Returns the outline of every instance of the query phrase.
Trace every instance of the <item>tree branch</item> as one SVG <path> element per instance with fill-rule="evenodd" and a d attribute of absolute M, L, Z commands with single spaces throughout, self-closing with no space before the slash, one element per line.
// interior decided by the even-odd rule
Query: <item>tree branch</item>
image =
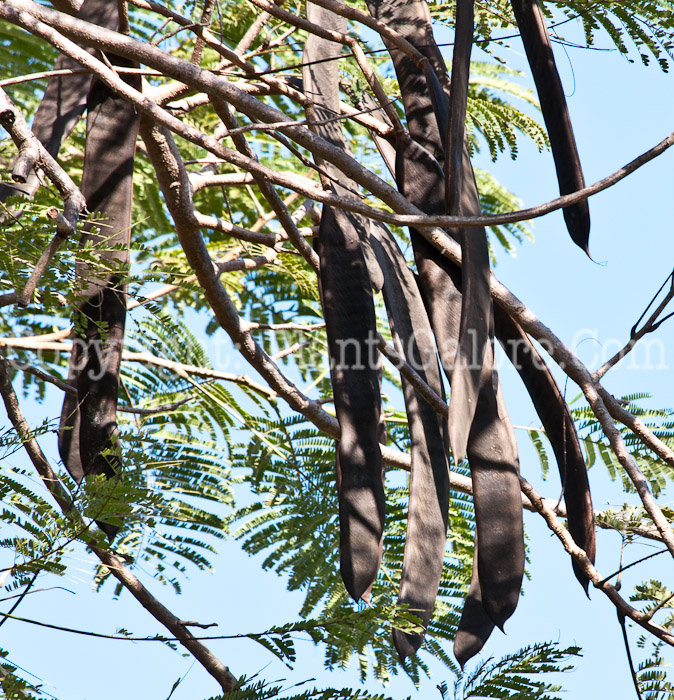
<path fill-rule="evenodd" d="M 86 543 L 113 575 L 140 603 L 156 620 L 166 627 L 217 681 L 224 692 L 232 690 L 236 683 L 236 679 L 226 667 L 200 641 L 196 640 L 180 619 L 154 597 L 112 551 L 97 546 L 95 539 L 89 539 Z M 31 432 L 30 428 L 24 418 L 11 382 L 9 363 L 4 357 L 0 356 L 0 390 L 10 421 L 21 438 L 25 448 L 36 470 L 61 509 L 70 518 L 81 519 L 74 509 L 69 495 L 60 482 Z"/>
<path fill-rule="evenodd" d="M 314 186 L 308 187 L 295 176 L 286 176 L 215 143 L 213 139 L 183 124 L 156 104 L 128 87 L 101 63 L 50 30 L 43 22 L 84 43 L 111 51 L 144 63 L 195 88 L 220 97 L 251 117 L 264 122 L 288 121 L 282 112 L 260 102 L 226 80 L 146 44 L 50 10 L 28 0 L 6 0 L 0 7 L 0 17 L 44 38 L 78 62 L 89 67 L 114 90 L 136 104 L 160 123 L 193 143 L 209 150 L 225 160 L 253 173 L 258 172 L 274 182 L 318 201 L 356 212 L 386 223 L 424 228 L 443 226 L 450 228 L 465 228 L 500 225 L 538 217 L 582 200 L 615 184 L 674 145 L 674 132 L 658 144 L 611 175 L 578 192 L 560 197 L 542 205 L 505 214 L 473 217 L 427 216 L 414 207 L 396 190 L 342 151 L 302 126 L 283 127 L 282 132 L 316 155 L 336 165 L 349 177 L 367 189 L 398 213 L 392 214 L 349 197 L 339 197 Z"/>
<path fill-rule="evenodd" d="M 525 479 L 520 476 L 520 482 L 523 493 L 527 496 L 537 512 L 544 518 L 550 529 L 559 539 L 568 553 L 582 566 L 583 570 L 594 586 L 603 592 L 615 606 L 619 613 L 631 619 L 644 629 L 669 645 L 674 646 L 674 635 L 668 630 L 652 622 L 646 614 L 630 606 L 620 595 L 614 586 L 607 582 L 599 573 L 587 557 L 584 551 L 577 546 L 570 534 L 557 519 L 554 512 L 545 501 Z"/>
<path fill-rule="evenodd" d="M 29 128 L 19 109 L 12 102 L 4 91 L 0 87 L 0 124 L 9 134 L 19 151 L 14 177 L 19 182 L 24 181 L 31 169 L 40 166 L 55 186 L 64 202 L 64 210 L 63 215 L 69 227 L 68 232 L 75 230 L 80 212 L 85 209 L 86 203 L 78 188 L 70 177 L 48 152 Z M 52 217 L 57 221 L 57 227 L 64 225 L 55 213 Z M 16 172 L 26 173 L 24 177 Z"/>
<path fill-rule="evenodd" d="M 598 382 L 606 373 L 610 369 L 623 359 L 635 346 L 639 340 L 646 335 L 655 331 L 662 323 L 673 315 L 671 313 L 659 320 L 660 316 L 669 303 L 674 297 L 674 271 L 667 278 L 632 328 L 630 334 L 630 339 L 625 346 L 593 373 L 593 379 Z M 656 308 L 649 318 L 639 330 L 637 328 L 639 324 L 666 285 L 669 280 L 670 288 L 667 294 Z"/>

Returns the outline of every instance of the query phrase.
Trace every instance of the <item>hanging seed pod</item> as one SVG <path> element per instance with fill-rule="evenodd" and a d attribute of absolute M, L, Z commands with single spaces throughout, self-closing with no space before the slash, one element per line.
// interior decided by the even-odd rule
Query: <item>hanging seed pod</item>
<path fill-rule="evenodd" d="M 385 507 L 383 480 L 383 462 L 379 445 L 381 404 L 376 343 L 376 326 L 371 281 L 361 243 L 368 235 L 364 222 L 349 213 L 325 206 L 322 213 L 316 249 L 319 255 L 321 295 L 326 325 L 335 408 L 341 431 L 341 438 L 337 446 L 337 476 L 340 529 L 340 570 L 346 589 L 355 600 L 369 600 L 371 587 L 381 563 Z M 338 121 L 326 121 L 339 114 L 339 88 L 337 62 L 324 59 L 339 56 L 340 46 L 310 34 L 305 46 L 303 77 L 304 90 L 311 103 L 309 120 L 314 131 L 344 149 L 346 144 Z M 342 32 L 346 20 L 307 2 L 307 14 L 310 20 Z M 320 163 L 330 179 L 326 184 L 338 193 L 344 193 L 347 182 L 343 174 L 329 163 Z M 375 271 L 374 278 L 382 274 Z"/>
<path fill-rule="evenodd" d="M 553 448 L 560 474 L 566 506 L 569 530 L 576 544 L 583 549 L 590 560 L 594 563 L 596 546 L 595 539 L 594 514 L 585 461 L 576 429 L 567 404 L 558 386 L 543 359 L 521 327 L 502 310 L 496 306 L 494 315 L 496 336 L 521 377 L 530 396 Z M 588 593 L 589 580 L 580 566 L 572 559 L 573 570 L 583 589 Z"/>
<path fill-rule="evenodd" d="M 561 194 L 566 195 L 584 188 L 585 184 L 562 83 L 558 73 L 544 16 L 538 0 L 511 0 L 512 6 L 539 97 L 542 112 L 549 136 Z M 563 213 L 568 230 L 574 242 L 589 255 L 589 243 L 590 223 L 589 206 L 586 200 L 564 208 Z"/>
<path fill-rule="evenodd" d="M 489 265 L 485 231 L 472 228 L 467 234 L 462 270 L 445 258 L 416 231 L 410 232 L 419 274 L 419 283 L 428 311 L 442 364 L 452 383 L 452 406 L 459 381 L 471 382 L 476 368 L 480 378 L 475 405 L 463 411 L 459 400 L 456 425 L 466 434 L 457 440 L 459 452 L 464 441 L 475 486 L 474 497 L 479 533 L 481 539 L 479 575 L 481 586 L 481 605 L 494 624 L 502 626 L 516 604 L 523 573 L 524 557 L 521 499 L 519 488 L 517 448 L 504 405 L 498 393 L 498 380 L 493 365 L 491 303 L 488 284 Z M 399 81 L 411 139 L 399 139 L 397 146 L 396 177 L 399 188 L 411 202 L 428 214 L 445 214 L 447 210 L 442 162 L 447 166 L 442 135 L 449 125 L 439 123 L 449 108 L 437 108 L 437 89 L 430 88 L 423 73 L 399 51 L 389 47 Z M 372 2 L 368 3 L 371 13 L 400 33 L 428 58 L 436 74 L 434 82 L 447 85 L 448 81 L 437 46 L 434 41 L 425 2 Z M 463 215 L 480 214 L 479 198 L 464 138 L 461 150 L 462 166 L 460 210 Z M 458 348 L 472 326 L 485 359 L 468 365 L 467 372 L 457 371 L 455 363 Z M 461 241 L 461 233 L 450 229 L 449 234 Z M 483 626 L 475 632 L 484 637 Z"/>
<path fill-rule="evenodd" d="M 402 383 L 411 442 L 411 469 L 409 493 L 409 511 L 403 564 L 398 602 L 415 614 L 426 628 L 433 612 L 444 561 L 449 500 L 448 434 L 445 420 L 436 414 L 432 406 L 402 377 Z M 397 349 L 420 376 L 440 397 L 445 396 L 430 322 L 414 276 L 391 233 L 382 225 L 373 224 L 374 234 L 373 248 L 384 274 L 383 294 L 393 338 Z M 393 636 L 395 646 L 402 660 L 415 653 L 423 642 L 423 633 L 410 634 L 394 629 Z"/>
<path fill-rule="evenodd" d="M 81 261 L 76 263 L 76 280 L 79 287 L 79 301 L 75 316 L 75 336 L 69 369 L 69 382 L 77 387 L 77 397 L 66 394 L 62 411 L 59 435 L 59 452 L 70 474 L 79 483 L 87 475 L 103 475 L 110 478 L 118 474 L 121 467 L 116 418 L 121 357 L 123 344 L 127 302 L 125 272 L 129 262 L 133 165 L 140 116 L 134 106 L 116 95 L 96 77 L 91 83 L 87 99 L 87 121 L 84 164 L 81 188 L 89 211 L 100 213 L 101 221 L 94 227 L 87 225 L 81 237 L 81 247 L 95 249 L 101 269 Z M 100 9 L 109 22 L 109 3 L 98 1 L 97 5 L 89 4 L 85 9 L 95 17 Z M 129 67 L 135 64 L 111 54 L 108 58 L 113 64 Z M 112 538 L 117 531 L 117 527 L 99 521 L 99 526 Z M 140 77 L 128 76 L 125 80 L 140 90 Z"/>

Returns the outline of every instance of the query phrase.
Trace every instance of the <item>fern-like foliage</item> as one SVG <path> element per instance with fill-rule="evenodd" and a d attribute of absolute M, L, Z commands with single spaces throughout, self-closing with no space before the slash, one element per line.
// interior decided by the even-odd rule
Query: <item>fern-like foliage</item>
<path fill-rule="evenodd" d="M 624 490 L 630 494 L 637 491 L 610 446 L 603 433 L 601 426 L 589 407 L 576 409 L 573 412 L 574 418 L 579 421 L 579 427 L 586 450 L 588 467 L 600 462 L 604 465 L 611 479 L 621 481 Z M 620 429 L 624 440 L 637 464 L 649 483 L 649 487 L 655 496 L 661 495 L 668 482 L 674 481 L 674 469 L 644 446 L 643 442 L 623 425 Z M 674 445 L 674 426 L 671 421 L 672 409 L 643 408 L 638 402 L 650 397 L 646 394 L 635 394 L 621 397 L 620 402 L 634 415 L 639 417 L 646 427 L 653 431 L 661 441 L 670 446 Z"/>
<path fill-rule="evenodd" d="M 609 42 L 632 63 L 638 58 L 646 66 L 654 59 L 663 71 L 667 71 L 673 57 L 674 41 L 674 4 L 668 0 L 630 0 L 623 2 L 616 0 L 601 0 L 590 3 L 581 3 L 569 1 L 541 2 L 548 19 L 548 25 L 553 41 L 566 44 L 565 33 L 566 25 L 580 23 L 586 46 L 591 47 Z M 492 0 L 487 3 L 481 3 L 475 7 L 475 28 L 476 44 L 489 53 L 498 53 L 499 47 L 507 45 L 518 32 L 509 2 L 505 0 Z M 435 1 L 431 6 L 431 13 L 435 20 L 453 28 L 454 24 L 455 5 Z"/>
<path fill-rule="evenodd" d="M 129 334 L 129 343 L 140 354 L 149 351 L 153 357 L 173 364 L 165 368 L 139 363 L 124 363 L 122 374 L 124 391 L 130 404 L 152 411 L 155 406 L 169 405 L 172 409 L 146 414 L 119 414 L 126 417 L 120 427 L 124 438 L 124 470 L 116 486 L 120 492 L 111 496 L 100 516 L 123 527 L 115 545 L 118 552 L 151 567 L 159 580 L 180 590 L 180 575 L 187 575 L 187 565 L 209 570 L 215 542 L 227 533 L 225 512 L 234 503 L 232 487 L 238 480 L 230 473 L 232 432 L 247 424 L 247 412 L 242 403 L 258 408 L 263 404 L 252 392 L 238 389 L 233 392 L 220 382 L 192 378 L 180 367 L 211 369 L 206 353 L 191 331 L 180 321 L 157 309 L 153 315 L 148 314 L 134 323 Z M 96 575 L 99 587 L 110 575 L 102 567 Z M 105 488 L 98 484 L 94 491 L 99 499 Z"/>
<path fill-rule="evenodd" d="M 562 688 L 558 685 L 539 678 L 539 676 L 549 673 L 563 673 L 571 671 L 574 667 L 568 663 L 575 657 L 581 656 L 580 648 L 573 646 L 562 648 L 556 643 L 546 642 L 527 646 L 496 661 L 488 659 L 481 663 L 469 674 L 461 675 L 454 685 L 454 692 L 451 697 L 446 683 L 440 689 L 443 700 L 460 700 L 477 697 L 484 697 L 502 700 L 561 700 L 556 693 Z"/>
<path fill-rule="evenodd" d="M 3 662 L 0 665 L 0 690 L 4 699 L 9 700 L 45 700 L 54 696 L 45 691 L 42 691 L 41 684 L 37 685 L 29 683 L 24 679 L 14 673 L 17 669 L 10 663 L 5 660 L 7 653 L 4 649 L 0 649 L 0 658 Z"/>
<path fill-rule="evenodd" d="M 231 692 L 208 699 L 211 700 L 271 700 L 275 698 L 283 698 L 283 700 L 392 700 L 389 696 L 382 694 L 373 694 L 363 690 L 347 688 L 341 689 L 322 689 L 312 688 L 299 693 L 291 693 L 297 686 L 286 687 L 263 681 L 256 681 L 243 679 L 239 687 Z"/>
<path fill-rule="evenodd" d="M 656 613 L 664 613 L 658 616 L 660 624 L 667 628 L 671 627 L 674 622 L 674 594 L 662 582 L 653 579 L 635 586 L 635 592 L 631 595 L 630 600 L 636 602 L 642 602 L 641 610 L 650 617 L 654 617 Z"/>
<path fill-rule="evenodd" d="M 663 659 L 662 652 L 663 642 L 657 642 L 652 645 L 653 649 L 651 655 L 640 663 L 636 672 L 637 683 L 643 700 L 674 700 L 674 684 L 668 678 L 668 671 L 672 666 Z M 642 640 L 641 646 L 645 645 Z"/>
<path fill-rule="evenodd" d="M 614 0 L 606 0 L 579 8 L 577 3 L 569 2 L 555 3 L 555 7 L 562 11 L 568 18 L 577 18 L 582 24 L 587 46 L 594 46 L 603 29 L 615 46 L 630 62 L 634 62 L 633 53 L 637 53 L 639 58 L 645 66 L 654 58 L 664 72 L 668 71 L 670 62 L 674 57 L 674 3 L 667 1 L 656 1 L 648 0 L 624 2 L 618 2 Z"/>
<path fill-rule="evenodd" d="M 521 78 L 523 74 L 498 63 L 471 62 L 471 81 L 469 87 L 467 118 L 467 128 L 470 147 L 474 151 L 479 151 L 480 144 L 477 135 L 482 136 L 487 143 L 492 160 L 496 160 L 499 154 L 508 150 L 512 159 L 516 160 L 518 153 L 518 136 L 531 139 L 540 151 L 550 146 L 545 128 L 531 117 L 519 109 L 510 101 L 514 98 L 538 111 L 539 107 L 537 99 L 532 91 L 523 87 L 512 78 Z"/>

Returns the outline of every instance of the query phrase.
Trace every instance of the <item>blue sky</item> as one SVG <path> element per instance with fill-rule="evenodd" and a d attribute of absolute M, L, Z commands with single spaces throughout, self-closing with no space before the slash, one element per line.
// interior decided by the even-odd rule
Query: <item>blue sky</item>
<path fill-rule="evenodd" d="M 672 153 L 667 153 L 613 188 L 592 198 L 591 262 L 574 246 L 565 230 L 560 212 L 535 221 L 535 242 L 520 246 L 514 259 L 500 253 L 496 275 L 591 366 L 615 344 L 626 341 L 632 325 L 674 265 L 674 234 L 672 222 Z M 521 601 L 503 636 L 496 631 L 485 652 L 497 657 L 534 641 L 557 640 L 564 646 L 578 643 L 584 650 L 576 671 L 563 679 L 568 697 L 634 697 L 615 609 L 596 591 L 588 602 L 573 576 L 567 556 L 537 515 L 525 514 L 531 562 Z M 172 697 L 176 700 L 214 696 L 219 689 L 194 661 L 159 644 L 86 639 L 9 620 L 0 630 L 0 646 L 10 651 L 12 661 L 39 675 L 46 690 L 62 700 L 111 700 L 123 697 L 165 700 L 178 677 L 186 676 Z M 615 52 L 556 48 L 587 183 L 602 178 L 661 140 L 674 128 L 674 95 L 672 77 L 653 67 L 631 64 Z M 144 583 L 182 618 L 218 623 L 217 634 L 260 631 L 295 618 L 303 596 L 289 592 L 275 574 L 259 571 L 259 560 L 242 554 L 235 543 L 224 543 L 213 575 L 195 575 L 185 586 L 186 594 L 178 598 L 139 571 Z M 29 595 L 18 611 L 24 617 L 110 634 L 120 625 L 139 635 L 164 632 L 127 594 L 111 601 L 109 589 L 98 595 L 91 591 L 90 559 L 83 556 L 80 567 L 63 580 L 50 579 L 42 585 L 66 587 Z M 214 642 L 209 646 L 236 675 L 258 673 L 267 680 L 317 678 L 318 685 L 357 685 L 356 672 L 323 672 L 322 652 L 309 642 L 298 641 L 297 670 L 289 671 L 257 644 L 244 640 Z M 529 207 L 558 196 L 551 155 L 522 142 L 517 162 L 504 155 L 494 166 L 483 152 L 475 164 L 493 173 Z M 644 390 L 654 395 L 651 406 L 674 406 L 673 354 L 674 320 L 657 335 L 664 345 L 663 359 L 650 362 L 636 351 L 637 361 L 611 371 L 604 382 L 608 390 L 618 395 Z M 538 426 L 536 415 L 514 372 L 503 370 L 504 391 L 514 425 Z M 523 473 L 547 496 L 558 497 L 559 488 L 553 465 L 550 479 L 544 483 L 525 430 L 518 430 Z M 394 697 L 439 698 L 435 684 L 452 678 L 436 665 L 433 677 L 417 691 L 408 680 L 399 677 L 384 692 Z M 589 473 L 596 507 L 617 506 L 627 499 L 596 465 Z M 620 545 L 618 534 L 599 532 L 597 568 L 606 575 L 618 568 Z M 672 581 L 672 559 L 659 558 L 639 569 L 639 575 Z M 526 64 L 516 49 L 504 55 L 526 73 Z M 651 551 L 644 545 L 628 549 L 627 562 Z M 29 417 L 34 424 L 44 417 L 45 408 L 35 408 Z M 57 415 L 60 400 L 54 395 L 46 410 Z M 638 579 L 626 574 L 623 591 Z M 572 23 L 562 30 L 574 39 Z M 569 384 L 567 394 L 574 397 L 578 390 Z M 45 447 L 55 455 L 55 445 L 45 442 Z M 370 682 L 371 691 L 382 687 Z M 633 645 L 639 633 L 631 632 Z"/>

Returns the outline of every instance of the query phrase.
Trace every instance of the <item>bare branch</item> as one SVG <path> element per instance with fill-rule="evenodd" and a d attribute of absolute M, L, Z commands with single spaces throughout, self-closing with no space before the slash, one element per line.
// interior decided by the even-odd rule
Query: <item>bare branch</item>
<path fill-rule="evenodd" d="M 205 215 L 195 210 L 194 215 L 195 219 L 199 221 L 200 227 L 226 233 L 242 241 L 274 247 L 287 238 L 284 234 L 270 234 L 260 233 L 247 229 L 241 227 L 228 221 L 212 216 Z"/>
<path fill-rule="evenodd" d="M 291 242 L 313 268 L 318 271 L 319 267 L 317 254 L 303 238 L 297 228 L 296 224 L 278 193 L 267 179 L 253 172 L 253 176 L 260 191 L 272 208 Z M 229 135 L 233 140 L 238 151 L 252 159 L 258 159 L 242 133 L 238 131 L 238 124 L 227 103 L 220 100 L 214 100 L 213 105 L 216 112 L 229 131 Z"/>
<path fill-rule="evenodd" d="M 122 355 L 122 361 L 148 364 L 166 369 L 173 372 L 180 372 L 206 379 L 216 379 L 234 383 L 247 387 L 265 396 L 270 400 L 276 399 L 276 393 L 245 375 L 229 373 L 161 358 L 148 352 L 133 352 L 125 350 Z M 19 338 L 15 339 L 5 338 L 0 340 L 0 347 L 17 348 L 28 350 L 61 352 L 69 354 L 72 350 L 72 344 L 65 342 L 42 341 L 31 339 Z M 69 393 L 75 392 L 74 388 L 57 378 L 29 365 L 22 363 L 13 363 L 19 369 L 35 375 Z"/>
<path fill-rule="evenodd" d="M 270 14 L 266 12 L 262 12 L 250 26 L 235 48 L 236 53 L 242 56 L 249 50 L 271 18 Z"/>
<path fill-rule="evenodd" d="M 304 18 L 282 9 L 268 0 L 249 0 L 254 4 L 275 16 L 293 25 L 306 30 L 320 37 L 348 46 L 351 50 L 368 84 L 379 101 L 382 108 L 394 127 L 394 131 L 402 133 L 404 130 L 397 112 L 393 107 L 388 97 L 377 78 L 371 65 L 358 41 L 353 36 L 322 27 Z"/>
<path fill-rule="evenodd" d="M 24 417 L 11 382 L 11 366 L 9 361 L 0 354 L 0 390 L 7 414 L 18 435 L 22 441 L 26 451 L 47 489 L 52 495 L 63 512 L 67 513 L 70 509 L 72 504 L 68 493 L 51 467 L 47 459 L 32 434 L 30 427 Z"/>
<path fill-rule="evenodd" d="M 378 347 L 380 351 L 400 372 L 409 382 L 420 395 L 424 397 L 436 413 L 448 417 L 449 413 L 449 408 L 447 404 L 422 378 L 408 363 L 405 358 L 386 342 L 384 338 L 378 335 Z"/>
<path fill-rule="evenodd" d="M 192 185 L 193 193 L 207 187 L 218 187 L 232 185 L 239 185 L 250 184 L 254 182 L 252 175 L 249 173 L 212 174 L 190 173 L 190 181 Z"/>
<path fill-rule="evenodd" d="M 68 384 L 59 378 L 26 363 L 9 360 L 12 367 L 25 373 L 33 375 L 45 382 L 53 385 L 65 392 L 77 396 L 77 388 Z M 141 415 L 151 415 L 170 412 L 185 404 L 192 397 L 188 397 L 170 404 L 160 405 L 153 407 L 118 406 L 117 411 Z"/>
<path fill-rule="evenodd" d="M 23 289 L 17 298 L 17 303 L 21 306 L 27 306 L 31 301 L 35 291 L 42 277 L 47 270 L 53 258 L 58 250 L 68 237 L 72 231 L 70 224 L 54 207 L 50 208 L 52 216 L 57 222 L 57 232 L 50 242 L 47 248 L 44 250 Z"/>
<path fill-rule="evenodd" d="M 205 27 L 210 26 L 212 15 L 215 8 L 215 0 L 205 0 L 203 6 L 201 20 L 201 24 Z M 193 64 L 200 65 L 203 51 L 205 44 L 203 37 L 198 37 L 190 59 Z"/>
<path fill-rule="evenodd" d="M 651 493 L 648 483 L 628 449 L 618 428 L 615 424 L 608 407 L 614 412 L 616 407 L 624 412 L 615 399 L 597 385 L 589 371 L 574 353 L 518 299 L 492 275 L 492 293 L 495 301 L 501 305 L 530 335 L 536 339 L 571 379 L 576 382 L 583 392 L 611 445 L 612 449 L 634 485 L 647 511 L 655 524 L 670 552 L 674 557 L 674 535 L 668 522 Z"/>
<path fill-rule="evenodd" d="M 154 365 L 175 372 L 179 372 L 207 379 L 217 379 L 238 384 L 254 390 L 272 400 L 276 399 L 276 392 L 244 375 L 239 375 L 173 361 L 153 355 L 147 352 L 141 352 L 137 353 L 125 351 L 122 356 L 122 360 Z"/>
<path fill-rule="evenodd" d="M 84 210 L 86 203 L 78 188 L 69 176 L 49 153 L 31 131 L 21 113 L 0 87 L 0 123 L 9 134 L 19 151 L 19 156 L 15 170 L 14 176 L 18 181 L 22 181 L 19 171 L 25 173 L 24 182 L 30 169 L 38 166 L 43 169 L 49 179 L 53 182 L 64 202 L 64 210 L 63 214 L 70 227 L 70 231 L 75 230 L 80 212 Z"/>
<path fill-rule="evenodd" d="M 276 324 L 254 323 L 242 320 L 242 326 L 249 330 L 270 330 L 275 331 L 294 330 L 304 332 L 311 332 L 320 329 L 325 328 L 325 323 L 305 324 L 288 323 Z"/>

